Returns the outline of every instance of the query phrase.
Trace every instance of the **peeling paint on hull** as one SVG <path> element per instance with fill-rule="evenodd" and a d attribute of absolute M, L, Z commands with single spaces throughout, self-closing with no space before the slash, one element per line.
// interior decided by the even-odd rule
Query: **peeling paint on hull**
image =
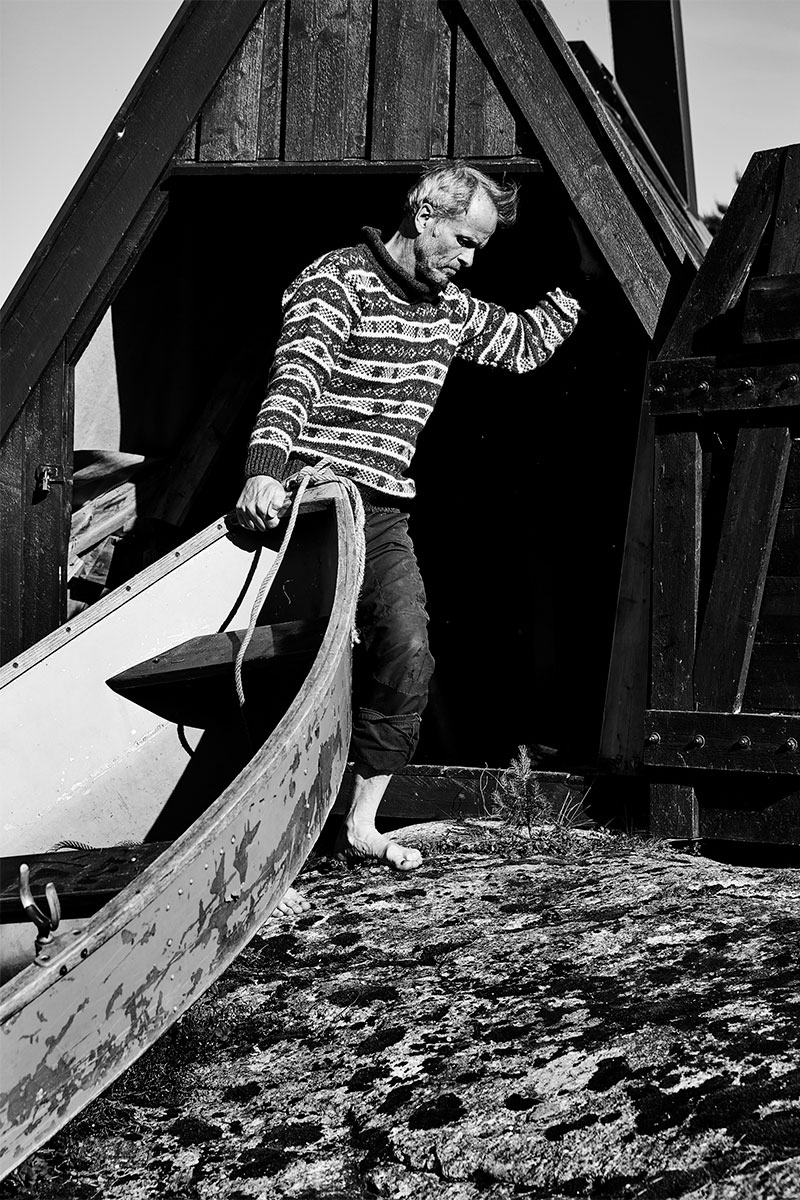
<path fill-rule="evenodd" d="M 303 687 L 270 737 L 208 810 L 152 866 L 76 932 L 57 942 L 48 962 L 28 967 L 0 992 L 0 1052 L 4 1090 L 0 1100 L 0 1177 L 10 1171 L 116 1078 L 184 1012 L 223 971 L 249 941 L 299 871 L 333 804 L 344 770 L 350 733 L 351 627 L 355 598 L 355 571 L 348 551 L 352 544 L 352 520 L 348 501 L 339 487 L 320 489 L 320 495 L 336 508 L 338 547 L 336 593 L 331 618 L 319 653 Z"/>

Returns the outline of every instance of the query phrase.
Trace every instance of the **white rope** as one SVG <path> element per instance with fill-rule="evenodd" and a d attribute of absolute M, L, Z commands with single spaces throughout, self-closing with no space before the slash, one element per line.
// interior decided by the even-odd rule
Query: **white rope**
<path fill-rule="evenodd" d="M 244 708 L 245 702 L 242 674 L 245 655 L 255 629 L 258 616 L 287 551 L 295 526 L 303 495 L 309 485 L 333 482 L 341 483 L 348 493 L 353 511 L 356 541 L 357 597 L 363 584 L 365 559 L 364 507 L 360 492 L 352 480 L 337 475 L 322 461 L 316 465 L 302 468 L 287 481 L 287 485 L 295 484 L 296 488 L 288 521 L 277 556 L 260 586 L 253 606 L 249 623 L 235 660 L 235 685 L 240 706 Z M 355 622 L 356 617 L 354 611 L 351 638 L 354 645 L 360 640 Z"/>

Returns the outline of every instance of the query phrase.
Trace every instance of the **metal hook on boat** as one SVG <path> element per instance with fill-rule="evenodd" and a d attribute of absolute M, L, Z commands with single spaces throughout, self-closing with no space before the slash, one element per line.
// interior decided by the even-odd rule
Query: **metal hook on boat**
<path fill-rule="evenodd" d="M 49 913 L 45 914 L 34 899 L 30 884 L 30 872 L 27 864 L 21 863 L 20 869 L 19 896 L 24 910 L 37 929 L 37 935 L 35 943 L 37 956 L 43 947 L 50 944 L 53 939 L 52 935 L 58 927 L 61 917 L 61 907 L 55 886 L 51 881 L 46 884 L 45 892 Z"/>

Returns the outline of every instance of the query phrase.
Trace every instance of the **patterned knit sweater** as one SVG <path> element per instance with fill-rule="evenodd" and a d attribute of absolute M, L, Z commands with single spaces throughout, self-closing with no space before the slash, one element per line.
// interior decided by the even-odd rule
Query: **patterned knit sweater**
<path fill-rule="evenodd" d="M 375 230 L 365 229 L 363 244 L 325 254 L 300 274 L 283 296 L 283 324 L 265 397 L 251 437 L 245 473 L 285 479 L 290 454 L 312 463 L 324 456 L 336 470 L 367 488 L 403 501 L 414 497 L 414 480 L 405 477 L 420 432 L 429 418 L 453 357 L 523 373 L 542 365 L 574 330 L 580 312 L 579 301 L 558 287 L 532 308 L 516 314 L 475 298 L 451 282 L 441 289 L 419 282 L 392 259 Z"/>

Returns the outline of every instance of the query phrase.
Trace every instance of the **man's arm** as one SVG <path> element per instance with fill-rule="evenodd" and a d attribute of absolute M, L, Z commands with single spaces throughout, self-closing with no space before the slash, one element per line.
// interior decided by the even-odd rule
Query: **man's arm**
<path fill-rule="evenodd" d="M 356 298 L 342 275 L 327 256 L 302 273 L 284 296 L 284 319 L 265 398 L 260 408 L 250 440 L 245 469 L 247 481 L 237 504 L 238 521 L 246 527 L 260 530 L 274 528 L 289 502 L 281 483 L 291 451 L 304 428 L 313 405 L 324 390 L 339 351 L 347 342 L 356 310 Z"/>
<path fill-rule="evenodd" d="M 470 297 L 470 307 L 457 356 L 465 359 L 522 373 L 532 370 L 546 362 L 574 331 L 581 313 L 585 311 L 595 283 L 602 276 L 602 265 L 592 246 L 589 236 L 577 219 L 569 219 L 581 258 L 577 266 L 565 272 L 565 285 L 548 292 L 539 303 L 521 313 L 510 313 L 501 307 Z"/>

